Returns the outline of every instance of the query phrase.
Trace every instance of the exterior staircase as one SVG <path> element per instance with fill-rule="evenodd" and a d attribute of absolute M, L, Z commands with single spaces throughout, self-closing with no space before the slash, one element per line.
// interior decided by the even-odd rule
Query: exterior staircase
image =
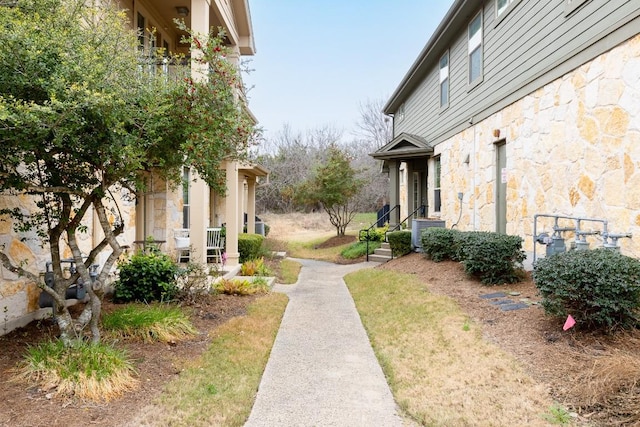
<path fill-rule="evenodd" d="M 375 250 L 373 254 L 369 255 L 368 259 L 370 261 L 384 263 L 392 259 L 392 254 L 389 243 L 383 242 L 381 247 Z"/>

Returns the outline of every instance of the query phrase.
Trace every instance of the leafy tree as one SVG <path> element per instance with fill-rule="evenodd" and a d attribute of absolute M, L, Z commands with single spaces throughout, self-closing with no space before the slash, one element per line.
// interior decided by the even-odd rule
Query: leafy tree
<path fill-rule="evenodd" d="M 363 180 L 357 178 L 357 171 L 351 167 L 350 159 L 346 152 L 335 145 L 329 147 L 327 160 L 316 169 L 312 177 L 300 185 L 297 191 L 297 200 L 301 203 L 307 205 L 320 205 L 329 216 L 331 224 L 336 227 L 337 235 L 344 236 L 346 228 L 358 211 L 358 205 L 354 200 L 364 182 Z"/>
<path fill-rule="evenodd" d="M 190 34 L 189 39 L 197 50 L 193 60 L 209 67 L 208 78 L 194 82 L 186 66 L 172 78 L 155 71 L 155 58 L 140 59 L 136 34 L 128 28 L 125 14 L 109 1 L 61 0 L 16 0 L 10 4 L 0 3 L 0 144 L 0 191 L 5 195 L 24 195 L 33 197 L 34 208 L 27 212 L 17 209 L 1 209 L 0 214 L 13 221 L 15 231 L 26 237 L 37 236 L 50 252 L 56 285 L 50 289 L 20 261 L 0 251 L 0 260 L 4 267 L 37 283 L 56 303 L 56 317 L 63 341 L 70 343 L 84 327 L 90 326 L 93 341 L 100 341 L 98 324 L 104 283 L 123 250 L 116 238 L 125 228 L 116 200 L 122 197 L 133 197 L 144 188 L 145 179 L 152 173 L 177 184 L 181 164 L 192 166 L 216 190 L 223 190 L 224 176 L 219 167 L 222 159 L 242 157 L 253 133 L 253 125 L 246 113 L 237 106 L 237 90 L 241 85 L 235 69 L 227 60 L 223 33 L 204 35 Z M 86 286 L 90 301 L 76 320 L 72 318 L 64 303 L 66 289 L 80 278 L 87 284 L 92 282 L 89 269 L 102 251 L 110 251 L 92 286 Z M 104 238 L 86 254 L 81 251 L 80 236 L 87 231 L 86 219 L 97 213 Z M 62 259 L 66 249 L 71 251 L 78 271 L 69 278 L 63 276 Z"/>

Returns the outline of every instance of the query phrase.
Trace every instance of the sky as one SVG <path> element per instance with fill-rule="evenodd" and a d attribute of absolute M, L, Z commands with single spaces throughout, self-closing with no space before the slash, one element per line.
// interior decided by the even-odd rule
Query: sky
<path fill-rule="evenodd" d="M 256 52 L 247 66 L 253 71 L 243 77 L 248 88 L 249 107 L 256 116 L 268 139 L 274 138 L 286 124 L 294 131 L 304 132 L 326 126 L 345 131 L 343 139 L 349 139 L 354 133 L 360 116 L 361 106 L 376 100 L 387 101 L 411 66 L 452 4 L 453 0 L 305 0 L 249 0 L 255 40 Z"/>

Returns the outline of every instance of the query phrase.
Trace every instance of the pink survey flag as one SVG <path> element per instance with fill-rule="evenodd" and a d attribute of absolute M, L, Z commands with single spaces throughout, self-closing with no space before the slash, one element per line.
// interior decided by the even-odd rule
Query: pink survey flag
<path fill-rule="evenodd" d="M 568 316 L 563 327 L 564 332 L 565 331 L 573 327 L 576 323 L 575 319 L 570 315 L 568 315 Z"/>

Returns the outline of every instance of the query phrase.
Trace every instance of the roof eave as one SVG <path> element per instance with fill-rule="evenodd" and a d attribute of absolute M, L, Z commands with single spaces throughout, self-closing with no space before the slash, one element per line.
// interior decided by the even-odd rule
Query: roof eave
<path fill-rule="evenodd" d="M 478 0 L 455 0 L 447 13 L 436 29 L 431 37 L 399 84 L 396 89 L 383 108 L 383 112 L 388 115 L 393 114 L 402 103 L 406 97 L 428 72 L 434 61 L 439 61 L 441 54 L 449 43 L 458 33 L 460 23 L 469 19 L 469 15 L 473 14 L 481 4 Z"/>

